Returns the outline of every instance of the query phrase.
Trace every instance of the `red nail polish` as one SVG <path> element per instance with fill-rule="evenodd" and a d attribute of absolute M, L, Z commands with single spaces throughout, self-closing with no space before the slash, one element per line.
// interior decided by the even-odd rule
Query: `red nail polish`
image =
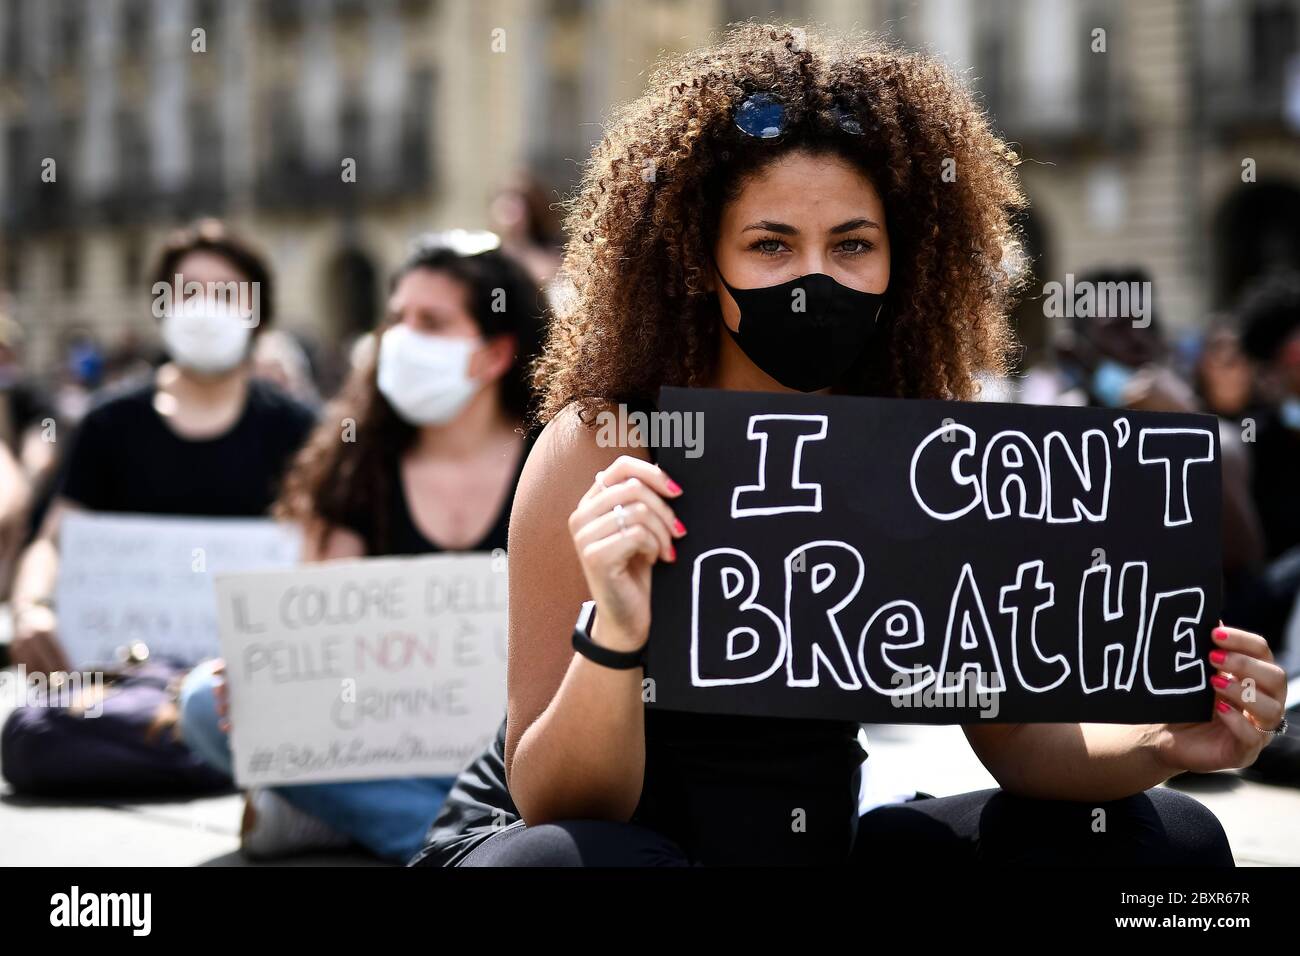
<path fill-rule="evenodd" d="M 1230 678 L 1221 674 L 1216 674 L 1211 679 L 1211 683 L 1217 688 L 1222 689 L 1227 687 L 1231 682 Z"/>
<path fill-rule="evenodd" d="M 674 519 L 674 532 L 681 535 L 686 533 L 686 529 L 683 523 L 678 519 Z"/>
<path fill-rule="evenodd" d="M 1210 652 L 1209 656 L 1212 662 L 1216 664 L 1222 664 L 1226 658 L 1226 651 L 1220 649 L 1216 649 Z"/>
<path fill-rule="evenodd" d="M 675 548 L 670 545 L 669 552 L 669 562 L 676 562 L 676 552 Z"/>
<path fill-rule="evenodd" d="M 1218 700 L 1215 705 L 1218 710 L 1225 713 L 1231 710 L 1231 707 L 1226 702 L 1222 700 Z"/>
<path fill-rule="evenodd" d="M 667 481 L 667 487 L 670 493 L 675 495 L 680 493 L 682 489 L 675 481 L 670 478 Z"/>
<path fill-rule="evenodd" d="M 1224 629 L 1220 628 L 1215 628 L 1212 632 L 1212 637 L 1218 641 L 1226 640 L 1228 635 Z"/>

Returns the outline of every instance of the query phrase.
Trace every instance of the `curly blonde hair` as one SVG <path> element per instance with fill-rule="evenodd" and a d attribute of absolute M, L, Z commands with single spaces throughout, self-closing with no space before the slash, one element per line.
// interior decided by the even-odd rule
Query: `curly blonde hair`
<path fill-rule="evenodd" d="M 716 361 L 720 328 L 719 302 L 710 290 L 711 251 L 722 206 L 740 192 L 747 177 L 780 154 L 797 148 L 836 153 L 860 167 L 885 201 L 892 256 L 888 314 L 873 346 L 833 389 L 839 393 L 941 398 L 971 398 L 979 371 L 1004 372 L 1013 342 L 1006 315 L 1018 289 L 1020 243 L 1011 217 L 1027 204 L 1015 173 L 1018 157 L 995 133 L 971 93 L 934 59 L 898 49 L 874 34 L 819 35 L 797 28 L 748 23 L 733 27 L 716 43 L 660 63 L 643 95 L 617 111 L 585 167 L 582 184 L 567 205 L 567 243 L 562 274 L 572 285 L 571 300 L 552 317 L 547 346 L 534 371 L 542 423 L 573 402 L 586 412 L 607 401 L 654 398 L 659 386 L 706 384 Z M 773 93 L 785 103 L 792 124 L 776 141 L 748 139 L 735 126 L 736 109 L 748 94 Z M 839 130 L 836 108 L 857 118 L 865 135 L 849 136 Z"/>

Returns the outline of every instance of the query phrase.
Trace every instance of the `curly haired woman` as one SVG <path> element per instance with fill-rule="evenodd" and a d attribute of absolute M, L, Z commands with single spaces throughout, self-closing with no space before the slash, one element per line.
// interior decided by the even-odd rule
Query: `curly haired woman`
<path fill-rule="evenodd" d="M 1214 661 L 1223 679 L 1215 719 L 1201 724 L 1132 726 L 1063 724 L 966 726 L 969 743 L 1001 787 L 857 812 L 861 748 L 854 723 L 676 713 L 643 707 L 641 669 L 616 669 L 574 652 L 569 640 L 580 605 L 591 598 L 599 608 L 591 638 L 606 650 L 635 653 L 651 638 L 651 568 L 675 558 L 674 541 L 686 533 L 671 506 L 684 490 L 649 460 L 646 450 L 600 447 L 593 416 L 614 402 L 646 403 L 661 385 L 959 399 L 973 395 L 977 373 L 999 368 L 1010 342 L 1004 318 L 1018 249 L 1009 216 L 1024 203 L 1010 154 L 970 96 L 940 65 L 865 36 L 819 38 L 803 31 L 746 24 L 715 44 L 668 63 L 614 122 L 592 157 L 570 216 L 565 271 L 575 287 L 570 307 L 556 318 L 538 373 L 544 429 L 521 477 L 511 518 L 509 708 L 499 745 L 462 774 L 419 862 L 468 865 L 574 865 L 843 863 L 882 857 L 941 861 L 1232 864 L 1231 850 L 1216 818 L 1196 800 L 1156 785 L 1185 769 L 1208 770 L 1249 765 L 1281 718 L 1282 677 L 1261 637 L 1226 628 Z M 1247 704 L 1238 690 L 1250 676 L 1260 692 Z M 803 289 L 807 311 L 791 313 L 791 292 Z M 1095 833 L 1096 808 L 1107 810 L 1106 832 Z M 797 808 L 808 826 L 790 826 Z"/>

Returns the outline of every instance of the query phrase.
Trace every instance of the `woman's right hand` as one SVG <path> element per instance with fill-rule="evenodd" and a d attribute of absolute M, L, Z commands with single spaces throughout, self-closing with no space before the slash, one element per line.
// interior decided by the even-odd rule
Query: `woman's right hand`
<path fill-rule="evenodd" d="M 57 636 L 57 619 L 53 610 L 48 606 L 38 604 L 25 607 L 14 613 L 14 632 L 10 648 L 11 664 L 23 665 L 29 673 L 40 673 L 71 672 L 72 666 Z"/>
<path fill-rule="evenodd" d="M 228 691 L 225 678 L 226 668 L 224 659 L 215 659 L 211 670 L 214 678 L 212 689 L 216 712 L 219 718 L 218 727 L 224 733 L 229 734 L 231 729 L 229 710 Z"/>
<path fill-rule="evenodd" d="M 674 541 L 687 531 L 664 499 L 680 497 L 682 489 L 655 464 L 624 454 L 599 473 L 569 518 L 568 524 L 590 593 L 598 606 L 593 637 L 600 644 L 620 651 L 635 651 L 644 645 L 649 635 L 651 570 L 656 560 L 675 561 Z"/>

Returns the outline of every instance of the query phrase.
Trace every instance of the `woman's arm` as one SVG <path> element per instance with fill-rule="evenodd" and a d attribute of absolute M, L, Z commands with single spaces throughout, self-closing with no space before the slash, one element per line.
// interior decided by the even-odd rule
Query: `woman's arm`
<path fill-rule="evenodd" d="M 644 770 L 644 734 L 641 668 L 615 671 L 573 653 L 570 638 L 582 602 L 594 593 L 598 607 L 592 639 L 620 651 L 641 647 L 649 631 L 649 571 L 655 559 L 672 555 L 669 508 L 657 496 L 667 491 L 667 477 L 644 460 L 644 449 L 631 449 L 637 457 L 620 456 L 620 449 L 598 447 L 593 432 L 568 408 L 543 430 L 522 474 L 512 510 L 509 535 L 509 632 L 507 774 L 513 800 L 529 826 L 565 818 L 628 820 L 639 802 Z M 606 528 L 611 499 L 624 496 L 629 531 L 621 538 Z M 608 475 L 609 492 L 592 483 L 598 471 Z"/>
<path fill-rule="evenodd" d="M 1180 770 L 1165 763 L 1160 745 L 1160 725 L 1080 724 L 987 724 L 963 725 L 963 729 L 976 755 L 1005 791 L 1045 799 L 1091 800 L 1103 801 L 1121 798 L 1157 786 Z"/>
<path fill-rule="evenodd" d="M 331 560 L 361 558 L 366 556 L 365 544 L 360 535 L 348 529 L 326 524 L 320 519 L 313 519 L 304 526 L 303 548 L 301 556 L 302 563 L 312 563 Z"/>
<path fill-rule="evenodd" d="M 11 603 L 15 619 L 13 640 L 10 651 L 14 664 L 23 664 L 30 671 L 46 673 L 71 670 L 71 665 L 57 637 L 57 619 L 51 605 L 57 583 L 59 563 L 58 536 L 62 515 L 77 508 L 76 504 L 64 497 L 57 497 L 47 512 L 38 535 L 22 553 L 17 564 L 11 596 Z"/>
<path fill-rule="evenodd" d="M 1216 701 L 1210 721 L 1132 725 L 1108 724 L 975 724 L 962 726 L 975 753 L 1004 789 L 1026 795 L 1050 799 L 1109 800 L 1141 792 L 1184 770 L 1210 772 L 1249 766 L 1272 738 L 1267 732 L 1277 728 L 1283 720 L 1286 696 L 1286 674 L 1274 661 L 1268 643 L 1259 635 L 1221 625 L 1213 630 L 1214 649 L 1209 656 Z"/>

